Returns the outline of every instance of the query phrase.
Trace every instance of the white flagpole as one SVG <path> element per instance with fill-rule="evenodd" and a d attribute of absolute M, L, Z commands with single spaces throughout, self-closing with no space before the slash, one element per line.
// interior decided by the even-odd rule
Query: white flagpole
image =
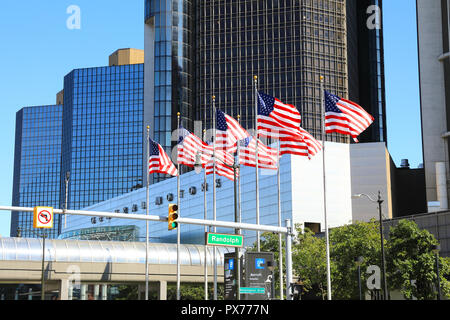
<path fill-rule="evenodd" d="M 145 265 L 145 300 L 148 300 L 149 286 L 149 277 L 148 258 L 149 236 L 149 220 L 146 220 L 146 244 Z M 150 150 L 149 131 L 150 127 L 148 125 L 147 128 L 147 162 L 146 166 L 147 176 L 146 199 L 146 215 L 149 215 L 149 181 L 150 177 L 149 172 L 149 162 Z"/>
<path fill-rule="evenodd" d="M 257 78 L 258 78 L 255 74 L 254 78 L 255 88 L 255 125 L 256 135 L 255 133 L 256 139 L 256 147 L 255 158 L 256 164 L 255 162 L 256 168 L 256 224 L 260 224 L 259 200 L 259 168 L 258 149 L 259 141 L 257 124 L 258 106 L 258 99 L 257 82 Z M 257 251 L 260 252 L 260 231 L 257 231 Z"/>
<path fill-rule="evenodd" d="M 328 225 L 327 218 L 327 212 L 326 189 L 326 177 L 325 154 L 325 143 L 326 139 L 325 122 L 325 112 L 324 89 L 324 77 L 320 76 L 321 103 L 322 109 L 322 147 L 323 169 L 323 181 L 324 217 L 325 230 L 326 246 L 327 273 L 327 296 L 328 300 L 332 300 L 331 291 L 331 277 L 330 258 L 329 235 Z"/>
<path fill-rule="evenodd" d="M 278 148 L 277 155 L 278 159 L 277 172 L 278 197 L 278 226 L 281 227 L 282 220 L 281 215 L 281 195 L 280 162 L 281 157 L 280 156 L 280 141 L 278 138 Z M 280 300 L 284 300 L 283 293 L 283 270 L 282 249 L 282 234 L 280 233 L 278 234 L 279 238 L 279 269 L 280 291 Z"/>
<path fill-rule="evenodd" d="M 180 229 L 181 225 L 179 224 L 178 223 L 177 230 L 177 300 L 181 300 L 180 289 Z M 181 175 L 180 168 L 180 164 L 177 160 L 177 168 L 178 172 L 177 179 L 177 199 L 178 215 L 180 218 L 180 173 Z M 177 113 L 178 127 L 178 136 L 180 133 L 180 112 Z"/>
<path fill-rule="evenodd" d="M 205 300 L 208 300 L 208 278 L 207 257 L 207 247 L 206 242 L 205 240 L 204 253 L 204 290 Z M 204 170 L 203 169 L 204 175 L 204 219 L 207 220 L 207 181 L 206 166 Z M 203 132 L 203 139 L 206 144 L 206 129 L 204 129 Z M 207 228 L 206 224 L 204 228 L 205 236 L 208 230 L 208 227 Z M 205 120 L 205 124 L 206 126 L 206 122 Z"/>
<path fill-rule="evenodd" d="M 213 102 L 213 131 L 214 135 L 213 142 L 213 220 L 216 221 L 216 175 L 215 168 L 216 164 L 215 153 L 216 131 L 216 112 L 215 101 L 215 97 L 213 94 L 212 98 Z M 214 246 L 213 249 L 213 254 L 214 284 L 214 300 L 217 300 L 217 263 L 216 259 L 217 253 L 216 246 Z M 214 226 L 213 231 L 216 232 L 216 226 Z"/>

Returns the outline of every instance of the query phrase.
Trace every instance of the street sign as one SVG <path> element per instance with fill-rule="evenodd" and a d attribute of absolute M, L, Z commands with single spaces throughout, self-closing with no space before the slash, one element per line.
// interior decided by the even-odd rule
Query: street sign
<path fill-rule="evenodd" d="M 206 236 L 206 245 L 222 246 L 237 247 L 243 247 L 243 236 L 241 235 L 224 234 L 212 233 L 208 233 L 207 231 Z"/>
<path fill-rule="evenodd" d="M 240 293 L 243 294 L 265 294 L 265 288 L 261 287 L 240 287 Z"/>
<path fill-rule="evenodd" d="M 53 208 L 51 207 L 35 207 L 33 213 L 34 213 L 33 220 L 33 227 L 36 228 L 53 228 Z"/>

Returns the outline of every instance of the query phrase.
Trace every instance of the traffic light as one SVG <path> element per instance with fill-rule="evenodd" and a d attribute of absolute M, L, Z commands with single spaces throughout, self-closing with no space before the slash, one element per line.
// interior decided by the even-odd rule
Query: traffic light
<path fill-rule="evenodd" d="M 168 230 L 172 230 L 177 228 L 178 227 L 178 223 L 176 221 L 178 218 L 178 212 L 177 214 L 178 206 L 175 204 L 169 204 L 168 211 Z"/>

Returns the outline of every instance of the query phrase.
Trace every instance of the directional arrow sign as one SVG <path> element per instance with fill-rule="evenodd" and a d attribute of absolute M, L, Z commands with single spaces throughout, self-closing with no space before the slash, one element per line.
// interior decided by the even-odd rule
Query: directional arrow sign
<path fill-rule="evenodd" d="M 224 234 L 212 233 L 206 233 L 206 245 L 222 246 L 239 247 L 243 247 L 243 236 L 241 235 Z"/>

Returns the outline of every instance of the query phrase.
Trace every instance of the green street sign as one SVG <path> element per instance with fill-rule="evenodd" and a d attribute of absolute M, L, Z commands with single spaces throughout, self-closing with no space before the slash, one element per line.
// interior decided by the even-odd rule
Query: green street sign
<path fill-rule="evenodd" d="M 241 235 L 224 234 L 212 233 L 206 233 L 206 245 L 222 246 L 239 247 L 243 247 L 243 236 Z"/>
<path fill-rule="evenodd" d="M 243 294 L 265 294 L 265 288 L 261 287 L 240 287 L 240 293 Z"/>

